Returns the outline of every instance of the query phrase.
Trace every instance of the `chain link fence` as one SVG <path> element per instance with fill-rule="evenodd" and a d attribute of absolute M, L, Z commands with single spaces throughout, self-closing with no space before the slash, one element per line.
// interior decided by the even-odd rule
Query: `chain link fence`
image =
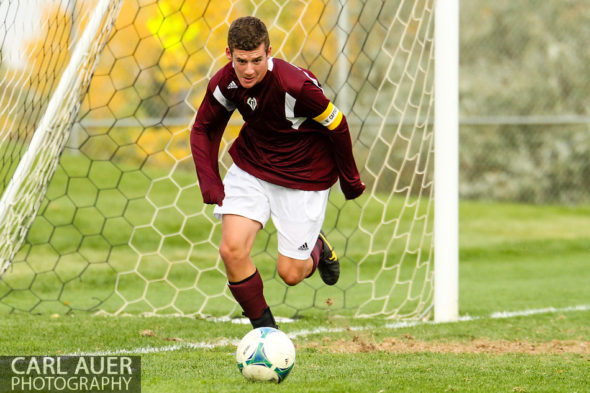
<path fill-rule="evenodd" d="M 517 1 L 503 0 L 492 2 L 480 0 L 461 1 L 460 58 L 460 184 L 461 198 L 487 199 L 533 203 L 577 204 L 590 202 L 590 74 L 587 67 L 590 62 L 590 53 L 587 49 L 587 39 L 590 35 L 590 3 L 586 1 L 547 1 L 535 0 Z"/>

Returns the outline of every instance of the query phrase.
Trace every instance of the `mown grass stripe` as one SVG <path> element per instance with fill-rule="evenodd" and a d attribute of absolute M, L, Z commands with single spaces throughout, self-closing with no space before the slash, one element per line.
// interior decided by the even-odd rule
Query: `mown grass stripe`
<path fill-rule="evenodd" d="M 289 338 L 303 337 L 318 334 L 328 334 L 341 333 L 347 331 L 362 331 L 379 328 L 392 329 L 397 329 L 423 325 L 449 324 L 479 320 L 492 319 L 506 319 L 518 317 L 552 313 L 590 311 L 590 305 L 577 305 L 561 308 L 548 307 L 537 309 L 530 309 L 514 311 L 493 312 L 488 316 L 481 317 L 475 316 L 463 316 L 454 322 L 414 321 L 403 321 L 385 324 L 383 327 L 371 325 L 336 328 L 324 328 L 306 329 L 288 333 Z M 228 346 L 237 346 L 239 339 L 228 339 L 224 338 L 210 342 L 182 342 L 172 345 L 156 347 L 144 347 L 129 349 L 121 349 L 92 352 L 78 352 L 69 354 L 65 356 L 105 356 L 135 354 L 146 354 L 168 352 L 172 352 L 187 349 L 196 349 L 194 350 L 213 348 Z"/>

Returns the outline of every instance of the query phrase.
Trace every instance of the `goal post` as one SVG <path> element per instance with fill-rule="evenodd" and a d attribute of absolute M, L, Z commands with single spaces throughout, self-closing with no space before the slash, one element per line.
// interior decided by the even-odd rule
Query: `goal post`
<path fill-rule="evenodd" d="M 459 129 L 458 125 L 459 107 L 458 85 L 459 77 L 459 0 L 436 0 L 435 19 L 435 171 L 434 181 L 435 185 L 434 250 L 434 318 L 438 323 L 458 320 L 459 238 L 458 234 L 459 178 Z"/>
<path fill-rule="evenodd" d="M 0 279 L 0 311 L 54 312 L 65 313 L 81 310 L 117 315 L 178 315 L 200 317 L 239 317 L 240 310 L 227 288 L 224 267 L 219 255 L 220 222 L 213 217 L 212 206 L 203 205 L 188 143 L 191 125 L 210 78 L 227 60 L 224 55 L 228 25 L 239 15 L 256 15 L 268 25 L 274 55 L 313 71 L 326 93 L 348 118 L 357 165 L 368 190 L 359 199 L 346 202 L 337 185 L 331 192 L 323 229 L 340 255 L 342 272 L 338 285 L 327 287 L 315 276 L 292 288 L 282 283 L 276 271 L 276 231 L 270 222 L 258 235 L 251 255 L 264 280 L 265 296 L 275 315 L 288 317 L 320 313 L 368 317 L 450 320 L 456 317 L 453 268 L 434 266 L 453 254 L 444 235 L 452 231 L 453 209 L 442 208 L 451 192 L 439 190 L 435 176 L 440 159 L 444 168 L 449 162 L 437 151 L 452 129 L 444 125 L 446 135 L 435 137 L 440 112 L 434 91 L 441 63 L 435 62 L 439 29 L 435 28 L 435 8 L 448 2 L 429 0 L 233 0 L 200 1 L 164 0 L 153 1 L 123 0 L 112 30 L 99 37 L 105 45 L 95 70 L 74 110 L 70 137 L 51 160 L 56 169 L 50 183 L 39 183 L 42 190 L 33 221 L 18 227 L 23 247 L 10 258 L 12 265 Z M 232 163 L 227 152 L 243 121 L 234 114 L 225 133 L 219 153 L 222 176 Z M 15 72 L 0 67 L 0 98 L 15 95 L 10 80 Z M 7 163 L 14 150 L 32 146 L 29 138 L 17 142 L 3 141 L 0 156 Z M 436 311 L 439 294 L 451 297 L 444 315 Z M 37 127 L 42 122 L 39 115 L 23 111 L 19 116 Z M 68 30 L 67 17 L 57 16 L 52 21 L 59 31 Z M 0 121 L 14 123 L 15 119 L 0 111 Z M 33 96 L 35 88 L 28 85 L 21 94 Z M 40 100 L 43 113 L 53 98 Z M 16 168 L 1 169 L 9 178 Z M 444 184 L 453 174 L 441 172 Z M 106 0 L 75 3 L 98 5 Z M 1 46 L 2 57 L 11 49 Z M 63 65 L 58 75 L 69 74 Z M 0 44 L 4 25 L 0 20 Z M 438 221 L 439 210 L 446 214 Z"/>

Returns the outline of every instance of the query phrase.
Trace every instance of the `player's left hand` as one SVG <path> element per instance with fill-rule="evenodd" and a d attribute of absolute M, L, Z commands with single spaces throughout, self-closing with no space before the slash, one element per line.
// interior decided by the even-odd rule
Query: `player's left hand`
<path fill-rule="evenodd" d="M 346 199 L 349 200 L 354 199 L 360 196 L 364 191 L 366 187 L 362 181 L 358 180 L 359 181 L 352 184 L 349 184 L 342 181 L 341 178 L 340 186 L 344 194 Z"/>

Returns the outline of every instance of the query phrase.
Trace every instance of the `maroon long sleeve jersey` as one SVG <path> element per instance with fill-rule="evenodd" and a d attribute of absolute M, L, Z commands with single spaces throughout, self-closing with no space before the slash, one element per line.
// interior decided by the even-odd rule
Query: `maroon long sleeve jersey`
<path fill-rule="evenodd" d="M 319 83 L 311 72 L 297 67 L 281 59 L 269 58 L 268 70 L 260 83 L 248 89 L 241 87 L 231 62 L 215 74 L 211 80 L 191 131 L 191 147 L 202 194 L 206 203 L 214 203 L 215 195 L 223 195 L 223 186 L 218 167 L 218 155 L 221 138 L 232 113 L 237 108 L 245 122 L 229 153 L 237 166 L 259 179 L 288 188 L 315 191 L 329 188 L 339 179 L 344 195 L 349 199 L 358 197 L 364 190 L 353 156 L 351 140 L 347 123 L 343 115 L 324 95 Z"/>

